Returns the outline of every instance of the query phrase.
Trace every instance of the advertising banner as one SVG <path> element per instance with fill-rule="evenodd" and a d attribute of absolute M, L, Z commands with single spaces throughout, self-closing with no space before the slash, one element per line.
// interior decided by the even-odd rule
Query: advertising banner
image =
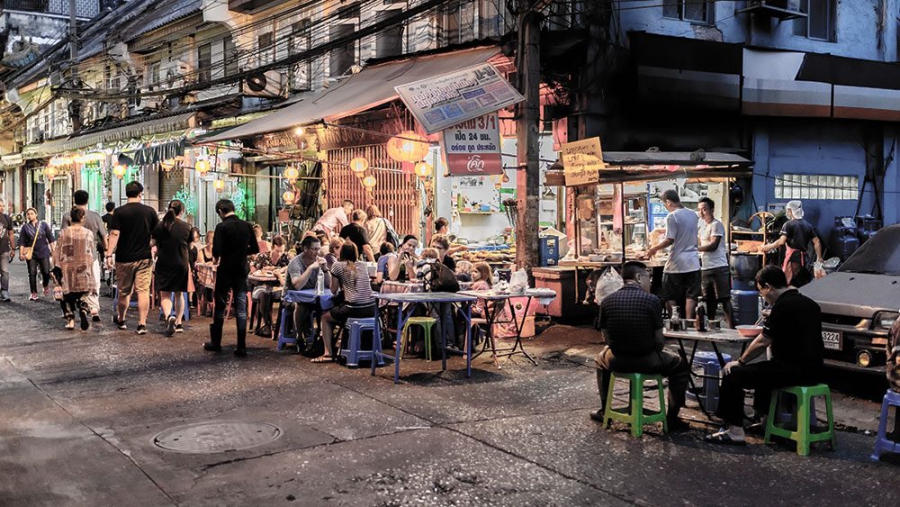
<path fill-rule="evenodd" d="M 588 139 L 562 144 L 562 162 L 564 167 L 565 185 L 570 186 L 593 184 L 599 182 L 599 171 L 605 168 L 603 160 L 600 139 L 597 137 Z"/>
<path fill-rule="evenodd" d="M 449 175 L 454 176 L 498 175 L 503 173 L 500 148 L 501 144 L 499 128 L 499 119 L 497 113 L 491 113 L 462 123 L 443 130 L 441 140 Z"/>

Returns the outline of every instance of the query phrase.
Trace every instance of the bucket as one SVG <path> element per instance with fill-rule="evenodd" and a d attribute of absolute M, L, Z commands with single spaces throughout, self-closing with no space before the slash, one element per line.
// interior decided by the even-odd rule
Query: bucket
<path fill-rule="evenodd" d="M 759 295 L 757 291 L 753 290 L 731 290 L 731 297 L 734 311 L 735 323 L 738 325 L 752 325 L 756 323 L 758 319 L 758 313 Z"/>

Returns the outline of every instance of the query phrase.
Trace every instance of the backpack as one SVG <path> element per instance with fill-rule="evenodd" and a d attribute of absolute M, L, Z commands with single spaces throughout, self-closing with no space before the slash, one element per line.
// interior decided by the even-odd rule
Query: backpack
<path fill-rule="evenodd" d="M 431 271 L 424 281 L 425 285 L 425 290 L 429 292 L 449 292 L 454 293 L 460 290 L 459 282 L 456 278 L 455 274 L 451 269 L 439 262 L 432 262 L 430 265 Z"/>
<path fill-rule="evenodd" d="M 386 241 L 392 244 L 395 249 L 398 249 L 401 243 L 401 239 L 391 223 L 382 217 L 382 219 L 386 229 Z"/>

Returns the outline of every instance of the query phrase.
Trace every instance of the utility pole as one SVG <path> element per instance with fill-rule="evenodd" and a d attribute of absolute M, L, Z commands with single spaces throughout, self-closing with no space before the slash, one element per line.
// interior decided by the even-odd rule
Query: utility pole
<path fill-rule="evenodd" d="M 69 30 L 70 72 L 70 81 L 73 88 L 81 88 L 78 72 L 77 58 L 78 54 L 78 46 L 77 23 L 76 13 L 77 9 L 76 0 L 68 0 L 69 14 L 70 23 Z M 78 132 L 82 128 L 81 117 L 81 101 L 76 98 L 71 98 L 69 105 L 69 116 L 72 127 L 72 133 Z"/>
<path fill-rule="evenodd" d="M 539 248 L 538 235 L 539 231 L 540 183 L 539 141 L 540 101 L 540 14 L 534 10 L 536 3 L 532 0 L 521 0 L 519 4 L 518 25 L 517 71 L 519 78 L 519 90 L 525 98 L 525 102 L 519 103 L 516 128 L 517 136 L 517 196 L 516 259 L 518 268 L 523 268 L 530 273 L 532 268 L 539 265 Z"/>

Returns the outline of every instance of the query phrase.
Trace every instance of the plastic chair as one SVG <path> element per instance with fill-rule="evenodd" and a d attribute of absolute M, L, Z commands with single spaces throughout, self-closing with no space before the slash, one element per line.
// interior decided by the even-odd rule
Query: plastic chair
<path fill-rule="evenodd" d="M 809 455 L 811 443 L 821 441 L 830 441 L 832 451 L 836 446 L 836 440 L 830 390 L 826 384 L 819 384 L 814 386 L 797 386 L 784 388 L 773 391 L 770 403 L 769 413 L 766 424 L 765 443 L 769 443 L 772 435 L 778 436 L 797 442 L 797 454 L 804 456 Z M 790 429 L 789 425 L 781 426 L 776 420 L 779 397 L 782 393 L 796 396 L 796 412 L 792 418 L 796 422 L 795 429 Z M 827 417 L 827 430 L 816 433 L 811 433 L 810 424 L 817 422 L 811 418 L 811 411 L 812 397 L 821 396 L 825 398 Z"/>
<path fill-rule="evenodd" d="M 878 431 L 874 451 L 870 458 L 874 461 L 879 461 L 882 453 L 893 453 L 900 454 L 900 441 L 892 441 L 887 438 L 887 427 L 889 408 L 894 407 L 900 408 L 900 393 L 889 388 L 884 397 Z"/>
<path fill-rule="evenodd" d="M 662 374 L 622 373 L 610 372 L 611 376 L 610 386 L 608 390 L 603 417 L 603 422 L 608 428 L 613 420 L 631 425 L 631 434 L 638 439 L 642 436 L 644 425 L 662 422 L 664 433 L 668 431 L 666 415 L 665 398 L 665 391 Z M 643 398 L 644 384 L 648 381 L 656 381 L 660 407 L 660 412 L 644 413 L 643 406 Z M 613 409 L 613 397 L 615 382 L 618 378 L 627 379 L 630 385 L 629 406 L 624 409 Z"/>
<path fill-rule="evenodd" d="M 293 307 L 287 306 L 283 306 L 281 310 L 280 324 L 278 334 L 278 339 L 276 351 L 282 351 L 285 346 L 296 346 L 299 353 L 299 343 L 296 328 L 290 335 L 286 331 L 287 323 L 288 319 L 293 317 L 288 312 Z"/>
<path fill-rule="evenodd" d="M 401 341 L 401 359 L 407 347 L 409 340 L 410 326 L 419 326 L 423 329 L 426 355 L 426 359 L 432 361 L 431 340 L 431 333 L 432 329 L 437 322 L 435 318 L 424 316 L 418 317 L 412 317 L 408 318 L 404 326 Z"/>
<path fill-rule="evenodd" d="M 112 286 L 113 293 L 112 310 L 114 315 L 116 314 L 117 310 L 119 294 L 119 290 L 116 284 Z M 129 302 L 129 308 L 137 308 L 138 304 L 137 299 L 134 293 L 132 293 L 132 297 Z"/>
<path fill-rule="evenodd" d="M 374 317 L 370 318 L 351 318 L 346 320 L 345 329 L 349 331 L 349 337 L 347 346 L 341 346 L 340 355 L 347 359 L 346 365 L 353 368 L 358 367 L 359 361 L 364 360 L 372 360 L 376 353 L 381 353 L 381 343 L 374 339 L 374 332 L 376 324 Z M 369 350 L 362 350 L 361 341 L 362 332 L 366 330 L 373 331 L 373 337 L 372 348 Z M 384 365 L 383 360 L 379 358 L 379 365 Z"/>
<path fill-rule="evenodd" d="M 190 320 L 190 300 L 189 296 L 187 292 L 183 292 L 184 304 L 183 314 L 182 318 L 185 322 Z M 161 305 L 160 306 L 159 317 L 161 320 L 164 319 L 163 312 Z M 174 315 L 174 293 L 170 298 L 173 302 L 173 307 L 171 315 Z"/>

